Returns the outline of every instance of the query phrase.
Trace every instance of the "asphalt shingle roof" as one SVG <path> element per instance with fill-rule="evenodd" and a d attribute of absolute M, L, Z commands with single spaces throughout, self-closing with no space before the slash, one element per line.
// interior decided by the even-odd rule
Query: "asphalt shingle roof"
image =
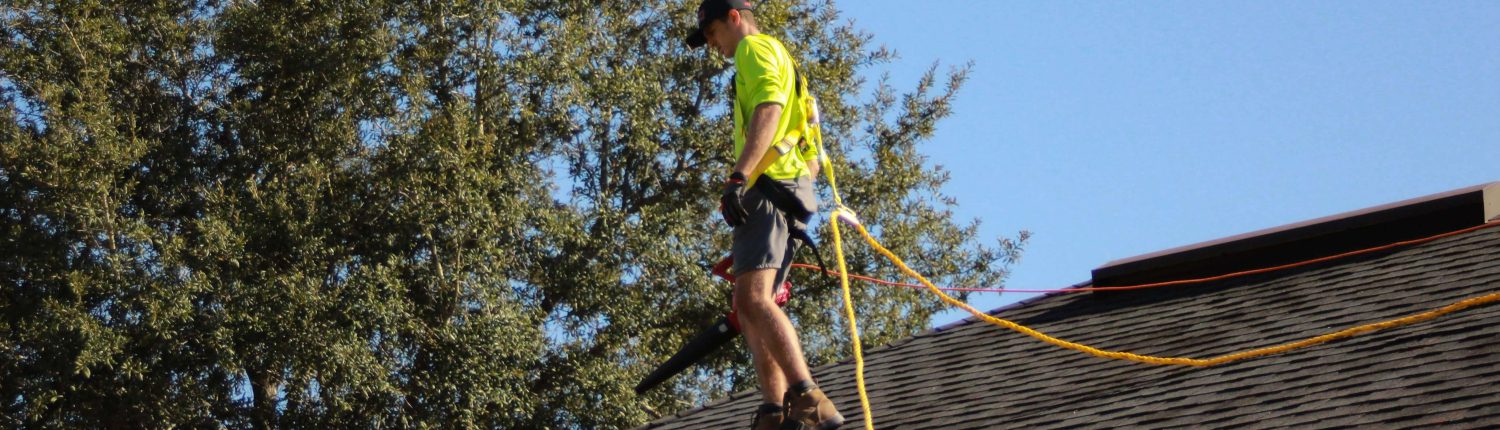
<path fill-rule="evenodd" d="M 1424 322 L 1280 354 L 1205 368 L 1171 367 L 1104 359 L 1064 349 L 973 319 L 950 328 L 927 332 L 865 353 L 867 385 L 877 429 L 1285 428 L 1500 428 L 1500 306 L 1491 303 Z M 1357 325 L 1409 315 L 1500 290 L 1500 228 L 1491 228 L 1414 246 L 1278 272 L 1209 283 L 1128 292 L 1051 294 L 995 314 L 1058 337 L 1104 349 L 1154 355 L 1205 358 L 1293 341 Z M 648 429 L 718 429 L 747 427 L 759 395 L 746 392 L 648 424 Z M 814 375 L 850 421 L 844 428 L 862 428 L 851 360 L 814 369 Z"/>

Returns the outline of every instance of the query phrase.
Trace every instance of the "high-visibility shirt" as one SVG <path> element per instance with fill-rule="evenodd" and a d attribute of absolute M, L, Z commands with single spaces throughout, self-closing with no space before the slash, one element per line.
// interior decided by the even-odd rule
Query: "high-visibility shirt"
<path fill-rule="evenodd" d="M 736 71 L 734 112 L 735 110 L 734 149 L 735 160 L 740 157 L 746 142 L 748 124 L 756 107 L 764 103 L 777 103 L 783 107 L 772 142 L 773 146 L 783 141 L 794 124 L 801 124 L 807 120 L 802 103 L 797 103 L 795 65 L 787 49 L 776 38 L 763 34 L 747 35 L 737 46 L 734 57 Z M 777 159 L 763 174 L 774 179 L 791 179 L 810 174 L 804 157 L 810 154 L 802 151 L 793 151 Z"/>

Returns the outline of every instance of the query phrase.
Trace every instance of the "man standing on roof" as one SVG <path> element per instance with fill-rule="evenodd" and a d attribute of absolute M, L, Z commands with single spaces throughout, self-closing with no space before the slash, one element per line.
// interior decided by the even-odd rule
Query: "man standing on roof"
<path fill-rule="evenodd" d="M 706 45 L 725 57 L 732 57 L 735 66 L 734 135 L 735 164 L 725 184 L 720 211 L 727 223 L 734 228 L 732 252 L 735 281 L 733 298 L 746 343 L 750 347 L 764 403 L 755 411 L 754 429 L 828 430 L 840 427 L 844 420 L 828 397 L 814 384 L 791 321 L 774 302 L 773 289 L 784 276 L 799 243 L 793 240 L 793 231 L 804 231 L 806 220 L 788 216 L 789 205 L 804 214 L 816 211 L 816 200 L 811 181 L 819 166 L 802 151 L 790 150 L 797 142 L 783 142 L 792 126 L 807 119 L 800 102 L 794 62 L 788 51 L 776 38 L 759 33 L 749 0 L 703 0 L 697 11 L 698 26 L 685 41 L 692 49 Z M 774 146 L 781 156 L 773 157 L 770 166 L 760 166 Z"/>

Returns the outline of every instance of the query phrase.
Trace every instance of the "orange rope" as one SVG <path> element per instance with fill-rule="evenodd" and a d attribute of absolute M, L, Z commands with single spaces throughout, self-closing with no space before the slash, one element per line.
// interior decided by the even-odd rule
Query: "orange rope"
<path fill-rule="evenodd" d="M 1328 256 L 1278 266 L 1249 270 L 1202 278 L 1124 286 L 1098 287 L 1084 287 L 1060 289 L 1026 289 L 937 287 L 941 290 L 950 291 L 1003 293 L 1008 292 L 1035 293 L 1070 293 L 1100 291 L 1123 291 L 1215 281 L 1288 269 L 1406 246 L 1424 243 L 1444 238 L 1489 228 L 1500 227 L 1500 220 L 1446 233 Z M 915 288 L 926 288 L 921 284 L 904 283 L 880 279 L 858 274 L 849 274 L 847 277 L 881 285 Z M 816 271 L 821 271 L 836 276 L 843 275 L 838 270 L 822 269 L 815 265 L 796 263 L 792 267 Z"/>
<path fill-rule="evenodd" d="M 1358 326 L 1286 344 L 1240 352 L 1206 359 L 1179 357 L 1157 357 L 1117 351 L 1108 351 L 1056 338 L 1017 323 L 986 314 L 944 293 L 924 277 L 907 266 L 902 260 L 876 241 L 861 224 L 853 224 L 875 250 L 899 266 L 903 272 L 916 278 L 948 304 L 964 309 L 979 318 L 996 325 L 1011 329 L 1059 347 L 1076 350 L 1105 358 L 1121 359 L 1151 364 L 1180 365 L 1206 367 L 1261 356 L 1275 354 L 1365 333 L 1424 321 L 1443 315 L 1483 304 L 1500 301 L 1500 293 L 1493 293 L 1463 300 L 1441 308 L 1392 320 Z"/>
<path fill-rule="evenodd" d="M 1118 351 L 1108 351 L 1056 338 L 1017 323 L 986 314 L 952 297 L 908 266 L 898 257 L 879 243 L 866 229 L 851 210 L 844 206 L 838 192 L 836 176 L 828 157 L 820 157 L 834 199 L 835 209 L 829 219 L 839 271 L 834 273 L 839 276 L 854 358 L 856 383 L 866 430 L 874 430 L 870 405 L 863 375 L 864 367 L 862 349 L 849 284 L 850 277 L 885 284 L 897 284 L 868 277 L 848 274 L 841 238 L 840 221 L 855 226 L 871 247 L 897 265 L 903 273 L 914 278 L 948 304 L 964 309 L 981 320 L 1019 332 L 1053 345 L 1105 358 L 1121 359 L 1153 364 L 1199 366 L 1211 366 L 1256 357 L 1280 353 L 1379 330 L 1416 323 L 1468 308 L 1500 300 L 1500 292 L 1465 299 L 1441 308 L 1391 320 L 1358 326 L 1294 342 L 1203 359 L 1183 357 L 1156 357 Z M 1204 278 L 1146 284 L 1122 287 L 1094 287 L 1059 290 L 1067 292 L 1127 290 L 1207 282 L 1292 268 L 1429 241 L 1492 227 L 1500 226 L 1500 220 L 1448 233 L 1289 264 Z M 822 154 L 820 139 L 816 139 Z"/>

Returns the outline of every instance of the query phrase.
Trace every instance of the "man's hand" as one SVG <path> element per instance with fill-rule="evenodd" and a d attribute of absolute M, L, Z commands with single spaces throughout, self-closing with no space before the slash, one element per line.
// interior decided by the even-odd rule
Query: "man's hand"
<path fill-rule="evenodd" d="M 745 222 L 748 217 L 748 213 L 741 203 L 744 196 L 746 179 L 743 174 L 735 171 L 724 184 L 724 190 L 720 200 L 720 211 L 727 224 L 732 227 L 737 227 Z"/>

